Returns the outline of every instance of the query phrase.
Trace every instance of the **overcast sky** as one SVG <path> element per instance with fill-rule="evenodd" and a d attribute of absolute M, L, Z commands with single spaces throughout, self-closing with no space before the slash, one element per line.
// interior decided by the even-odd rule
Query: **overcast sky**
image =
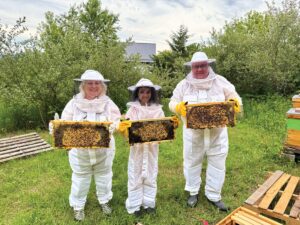
<path fill-rule="evenodd" d="M 121 40 L 125 40 L 131 36 L 135 42 L 145 42 L 156 43 L 157 47 L 157 52 L 169 48 L 165 40 L 169 40 L 171 33 L 178 31 L 180 25 L 182 24 L 186 26 L 192 36 L 190 42 L 198 42 L 207 39 L 210 35 L 210 31 L 214 28 L 218 30 L 222 28 L 227 20 L 228 22 L 235 18 L 241 17 L 251 10 L 260 11 L 266 10 L 267 6 L 264 0 L 170 0 L 102 0 L 102 7 L 107 9 L 116 14 L 119 14 L 119 25 L 121 29 L 118 33 Z M 27 20 L 26 24 L 29 30 L 26 35 L 35 34 L 37 27 L 41 21 L 44 21 L 44 16 L 45 12 L 50 11 L 57 15 L 67 12 L 70 6 L 87 1 L 77 0 L 0 0 L 0 19 L 2 24 L 13 25 L 18 17 L 26 16 Z M 280 2 L 280 0 L 276 0 L 275 2 Z"/>

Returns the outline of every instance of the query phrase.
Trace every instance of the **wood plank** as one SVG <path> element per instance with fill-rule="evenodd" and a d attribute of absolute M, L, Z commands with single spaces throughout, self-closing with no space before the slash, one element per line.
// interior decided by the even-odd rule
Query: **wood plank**
<path fill-rule="evenodd" d="M 278 213 L 284 214 L 285 211 L 290 201 L 296 187 L 299 181 L 299 177 L 292 176 L 289 181 L 279 200 L 276 205 L 274 209 L 273 210 Z"/>
<path fill-rule="evenodd" d="M 235 216 L 236 216 L 253 225 L 262 225 L 262 223 L 261 223 L 256 220 L 251 219 L 248 214 L 244 213 L 241 213 L 239 212 L 234 215 Z"/>
<path fill-rule="evenodd" d="M 35 140 L 39 140 L 37 139 L 41 140 L 42 139 L 38 136 L 34 136 L 30 137 L 21 139 L 19 139 L 12 141 L 0 143 L 0 150 L 3 147 L 12 145 L 17 144 L 19 144 L 32 141 Z"/>
<path fill-rule="evenodd" d="M 247 204 L 253 205 L 254 204 L 266 193 L 269 189 L 283 174 L 283 172 L 278 170 L 271 176 L 255 191 L 245 202 Z"/>
<path fill-rule="evenodd" d="M 47 145 L 40 145 L 38 146 L 34 147 L 36 148 L 31 148 L 27 149 L 14 152 L 9 153 L 2 155 L 0 155 L 0 159 L 8 158 L 15 155 L 21 155 L 25 153 L 34 151 L 42 149 L 49 148 L 49 146 Z"/>
<path fill-rule="evenodd" d="M 240 211 L 239 214 L 246 216 L 253 221 L 254 221 L 262 225 L 266 225 L 271 224 L 269 223 L 258 218 L 258 217 L 251 214 L 249 214 L 244 211 Z"/>
<path fill-rule="evenodd" d="M 290 211 L 290 216 L 294 218 L 298 218 L 299 220 L 300 216 L 300 196 L 298 196 L 298 198 L 295 202 Z"/>
<path fill-rule="evenodd" d="M 240 225 L 254 225 L 250 223 L 237 216 L 234 215 L 231 217 L 233 221 L 234 221 Z"/>
<path fill-rule="evenodd" d="M 18 144 L 5 147 L 6 148 L 1 148 L 0 150 L 0 154 L 4 154 L 2 153 L 12 149 L 25 148 L 23 147 L 29 146 L 40 143 L 44 143 L 44 144 L 48 143 L 41 139 L 38 140 L 36 140 L 31 142 Z"/>
<path fill-rule="evenodd" d="M 9 158 L 1 159 L 0 158 L 0 162 L 4 162 L 14 159 L 20 158 L 22 157 L 34 155 L 42 152 L 48 151 L 54 149 L 52 148 L 46 148 L 48 149 L 44 149 L 37 151 L 31 152 L 21 155 L 14 156 Z"/>
<path fill-rule="evenodd" d="M 4 150 L 6 151 L 1 151 L 0 154 L 0 158 L 3 155 L 8 154 L 6 153 L 21 151 L 23 150 L 32 148 L 38 146 L 44 145 L 51 146 L 48 143 L 44 142 L 39 142 L 37 143 L 32 143 L 25 146 L 18 147 L 10 149 Z"/>
<path fill-rule="evenodd" d="M 288 180 L 291 176 L 292 175 L 287 174 L 283 174 L 272 186 L 266 193 L 265 195 L 259 204 L 259 208 L 268 209 L 269 206 L 281 188 Z"/>
<path fill-rule="evenodd" d="M 3 141 L 16 139 L 30 136 L 37 135 L 39 135 L 35 132 L 31 132 L 33 133 L 30 133 L 22 135 L 14 136 L 5 138 L 1 138 L 0 141 L 1 143 Z"/>

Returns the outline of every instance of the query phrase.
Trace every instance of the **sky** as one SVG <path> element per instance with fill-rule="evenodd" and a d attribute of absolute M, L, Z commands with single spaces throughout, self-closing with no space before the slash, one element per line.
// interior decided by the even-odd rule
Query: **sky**
<path fill-rule="evenodd" d="M 219 30 L 224 26 L 226 22 L 230 22 L 235 18 L 243 17 L 246 13 L 252 10 L 261 12 L 267 10 L 266 0 L 167 0 L 101 0 L 102 8 L 107 9 L 113 13 L 119 15 L 119 28 L 118 35 L 123 42 L 130 37 L 136 42 L 156 43 L 157 51 L 161 51 L 169 48 L 167 42 L 170 38 L 171 34 L 179 30 L 180 25 L 187 26 L 190 36 L 189 43 L 199 42 L 208 39 L 213 28 Z M 26 16 L 26 25 L 28 28 L 25 37 L 36 34 L 38 25 L 44 20 L 45 12 L 50 11 L 57 15 L 66 13 L 70 7 L 75 4 L 79 4 L 87 1 L 77 0 L 0 0 L 0 23 L 10 26 L 14 25 L 16 20 L 20 17 Z M 274 1 L 280 4 L 279 0 Z"/>

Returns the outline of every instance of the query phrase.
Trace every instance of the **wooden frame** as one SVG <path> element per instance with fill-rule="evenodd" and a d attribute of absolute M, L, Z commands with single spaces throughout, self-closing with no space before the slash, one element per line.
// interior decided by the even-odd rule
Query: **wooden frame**
<path fill-rule="evenodd" d="M 187 128 L 197 129 L 212 128 L 231 126 L 231 127 L 235 126 L 235 119 L 234 102 L 215 102 L 211 103 L 190 104 L 186 106 L 187 110 Z"/>
<path fill-rule="evenodd" d="M 300 197 L 299 193 L 300 185 L 300 177 L 292 176 L 281 171 L 276 171 L 245 201 L 245 207 L 253 211 L 267 215 L 273 218 L 279 219 L 283 221 L 288 225 L 300 225 Z"/>
<path fill-rule="evenodd" d="M 109 148 L 110 138 L 109 127 L 112 122 L 99 122 L 77 121 L 52 120 L 53 130 L 54 146 L 60 148 L 67 148 L 65 149 L 74 148 Z"/>
<path fill-rule="evenodd" d="M 128 130 L 129 138 L 129 144 L 131 145 L 139 143 L 155 142 L 168 141 L 173 140 L 175 137 L 175 132 L 176 124 L 172 121 L 172 117 L 163 117 L 165 118 L 140 120 L 130 121 L 132 122 L 131 126 Z"/>

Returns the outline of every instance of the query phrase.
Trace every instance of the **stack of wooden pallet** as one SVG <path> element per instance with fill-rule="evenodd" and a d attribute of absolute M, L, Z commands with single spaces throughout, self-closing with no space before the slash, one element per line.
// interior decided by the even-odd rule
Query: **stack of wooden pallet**
<path fill-rule="evenodd" d="M 51 146 L 46 142 L 42 139 L 40 137 L 37 133 L 31 133 L 23 135 L 22 135 L 6 138 L 4 138 L 0 139 L 0 162 L 3 162 L 22 157 L 36 154 L 42 152 L 52 150 Z"/>
<path fill-rule="evenodd" d="M 216 224 L 219 225 L 238 225 L 236 224 L 243 225 L 281 225 L 281 223 L 279 223 L 256 212 L 250 210 L 244 207 L 240 207 L 235 210 L 228 216 Z"/>
<path fill-rule="evenodd" d="M 235 224 L 244 225 L 277 225 L 281 224 L 290 225 L 300 225 L 300 177 L 292 176 L 281 171 L 276 171 L 270 175 L 267 179 L 245 202 L 245 204 L 234 211 L 229 215 L 218 223 L 216 225 L 237 225 Z"/>
<path fill-rule="evenodd" d="M 300 157 L 300 95 L 297 95 L 293 97 L 293 108 L 290 109 L 287 113 L 287 136 L 284 149 L 283 154 L 288 157 L 295 160 L 296 162 L 299 161 Z"/>

